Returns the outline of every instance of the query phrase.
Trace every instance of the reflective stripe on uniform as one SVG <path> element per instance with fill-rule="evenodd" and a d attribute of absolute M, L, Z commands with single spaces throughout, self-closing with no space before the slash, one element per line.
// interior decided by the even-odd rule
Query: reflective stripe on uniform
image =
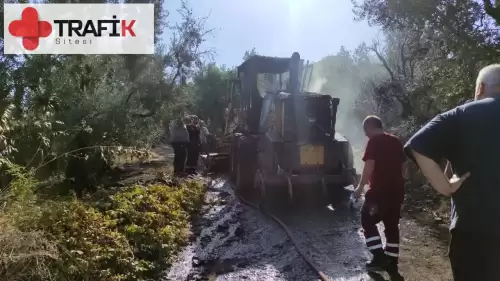
<path fill-rule="evenodd" d="M 377 244 L 379 245 L 370 246 L 369 245 L 368 250 L 373 250 L 382 248 L 382 244 Z"/>
<path fill-rule="evenodd" d="M 374 237 L 366 238 L 365 241 L 365 243 L 368 243 L 373 241 L 380 240 L 381 238 L 380 236 L 376 236 Z"/>
<path fill-rule="evenodd" d="M 392 257 L 399 257 L 399 254 L 398 253 L 394 253 L 386 251 L 385 250 L 385 254 Z"/>

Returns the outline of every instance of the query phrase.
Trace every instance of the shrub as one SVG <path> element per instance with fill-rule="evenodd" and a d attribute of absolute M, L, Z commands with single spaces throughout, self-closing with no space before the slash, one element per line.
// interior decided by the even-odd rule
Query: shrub
<path fill-rule="evenodd" d="M 59 258 L 53 261 L 50 266 L 53 274 L 63 280 L 101 280 L 105 281 L 126 280 L 133 280 L 144 268 L 134 260 L 133 252 L 125 236 L 118 231 L 114 221 L 94 208 L 76 199 L 76 198 L 62 200 L 47 200 L 36 206 L 32 206 L 30 211 L 25 208 L 24 214 L 20 213 L 18 208 L 16 223 L 23 232 L 40 231 L 47 234 L 48 238 L 57 245 Z M 39 210 L 36 215 L 33 209 Z"/>
<path fill-rule="evenodd" d="M 53 275 L 49 266 L 59 258 L 56 244 L 46 238 L 45 233 L 38 231 L 25 232 L 21 231 L 3 216 L 0 216 L 0 279 L 12 281 L 33 280 L 48 280 Z"/>
<path fill-rule="evenodd" d="M 164 271 L 171 262 L 173 257 L 188 240 L 190 215 L 201 206 L 203 191 L 203 185 L 193 181 L 188 181 L 177 186 L 153 185 L 145 187 L 141 186 L 135 186 L 125 192 L 111 196 L 111 209 L 104 212 L 117 221 L 118 228 L 128 239 L 133 248 L 136 259 L 149 266 L 148 271 L 145 277 L 154 278 Z"/>
<path fill-rule="evenodd" d="M 85 201 L 78 199 L 74 196 L 50 200 L 43 200 L 32 192 L 35 182 L 23 169 L 13 169 L 10 193 L 2 199 L 3 207 L 0 211 L 0 280 L 28 280 L 115 281 L 150 280 L 158 277 L 170 263 L 175 254 L 187 243 L 190 215 L 200 208 L 203 197 L 203 184 L 193 181 L 187 181 L 176 186 L 168 185 L 135 186 L 122 189 L 101 190 Z"/>
<path fill-rule="evenodd" d="M 55 243 L 49 239 L 44 231 L 36 230 L 31 230 L 23 231 L 17 226 L 17 222 L 22 222 L 26 218 L 32 219 L 37 217 L 38 212 L 38 208 L 33 208 L 35 199 L 33 191 L 36 185 L 36 182 L 30 173 L 23 168 L 10 162 L 4 158 L 0 158 L 0 165 L 3 177 L 9 189 L 0 191 L 0 201 L 2 205 L 0 212 L 0 280 L 9 280 L 13 281 L 22 280 L 46 280 L 53 276 L 51 269 L 51 265 L 55 261 L 59 259 L 59 253 Z"/>

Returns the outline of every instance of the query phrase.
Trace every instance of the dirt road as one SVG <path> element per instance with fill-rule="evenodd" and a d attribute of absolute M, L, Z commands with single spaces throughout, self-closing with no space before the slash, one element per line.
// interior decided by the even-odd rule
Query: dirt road
<path fill-rule="evenodd" d="M 318 279 L 301 258 L 282 230 L 272 221 L 257 211 L 240 203 L 235 197 L 229 184 L 222 179 L 213 184 L 207 195 L 207 206 L 197 227 L 199 232 L 195 241 L 180 255 L 179 259 L 165 276 L 165 280 L 179 281 L 198 280 L 224 281 L 229 280 L 253 280 L 257 281 L 284 280 L 308 281 Z M 289 227 L 306 252 L 324 273 L 328 275 L 331 281 L 370 280 L 388 280 L 388 276 L 367 276 L 362 268 L 368 256 L 362 240 L 358 213 L 348 209 L 330 210 L 325 208 L 320 210 L 286 212 L 278 215 Z M 407 217 L 401 221 L 402 240 L 401 259 L 401 271 L 406 280 L 446 281 L 451 280 L 449 267 L 446 257 L 446 245 L 432 227 L 422 226 L 414 220 Z"/>

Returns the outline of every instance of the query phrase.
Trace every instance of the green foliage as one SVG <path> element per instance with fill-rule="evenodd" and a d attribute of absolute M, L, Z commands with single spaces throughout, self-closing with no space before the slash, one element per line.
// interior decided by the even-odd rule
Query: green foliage
<path fill-rule="evenodd" d="M 22 231 L 42 230 L 52 236 L 58 247 L 61 257 L 54 266 L 59 274 L 70 280 L 131 280 L 148 268 L 143 268 L 140 263 L 136 262 L 127 240 L 116 228 L 115 222 L 97 210 L 76 199 L 70 199 L 66 201 L 45 201 L 40 207 L 40 216 L 38 220 L 31 220 L 32 225 L 20 225 Z"/>
<path fill-rule="evenodd" d="M 0 184 L 2 209 L 0 209 L 0 280 L 145 280 L 153 276 L 166 266 L 179 247 L 186 242 L 189 214 L 199 207 L 203 189 L 198 183 L 186 183 L 180 186 L 156 186 L 117 191 L 107 202 L 112 208 L 104 210 L 93 201 L 86 201 L 70 196 L 66 198 L 51 198 L 41 186 L 60 190 L 52 185 L 53 179 L 64 178 L 73 185 L 61 185 L 64 192 L 58 194 L 72 194 L 67 189 L 74 188 L 78 195 L 83 194 L 82 190 L 94 186 L 115 161 L 124 155 L 139 158 L 147 155 L 147 149 L 158 141 L 165 131 L 162 122 L 176 114 L 178 105 L 186 100 L 193 86 L 188 84 L 197 74 L 204 60 L 212 55 L 201 47 L 211 31 L 205 28 L 205 18 L 196 18 L 184 0 L 178 12 L 180 19 L 176 24 L 167 24 L 163 1 L 145 1 L 155 4 L 155 38 L 159 39 L 163 30 L 169 33 L 170 42 L 155 40 L 157 53 L 150 55 L 7 55 L 0 51 Z M 3 36 L 0 36 L 0 49 L 4 49 Z"/>
<path fill-rule="evenodd" d="M 6 190 L 8 195 L 6 199 L 10 200 L 23 201 L 27 200 L 28 201 L 32 199 L 34 195 L 38 181 L 34 178 L 32 174 L 23 167 L 13 163 L 8 160 L 4 158 L 0 158 L 0 166 L 2 170 L 4 175 L 4 179 L 8 188 Z"/>
<path fill-rule="evenodd" d="M 104 212 L 111 218 L 117 222 L 117 228 L 129 239 L 135 258 L 148 267 L 147 277 L 156 277 L 165 270 L 175 256 L 181 246 L 186 244 L 188 237 L 190 215 L 200 208 L 202 202 L 203 186 L 195 181 L 188 181 L 177 187 L 158 185 L 144 187 L 136 186 L 125 192 L 111 196 L 111 209 Z"/>
<path fill-rule="evenodd" d="M 187 4 L 183 2 L 179 10 L 180 20 L 175 24 L 167 25 L 162 1 L 149 1 L 155 4 L 155 37 L 159 36 L 163 30 L 169 31 L 170 42 L 157 41 L 157 53 L 149 55 L 5 55 L 0 50 L 0 152 L 12 162 L 36 171 L 36 177 L 42 180 L 65 173 L 68 177 L 88 178 L 97 178 L 100 171 L 92 171 L 92 161 L 74 160 L 108 156 L 93 149 L 81 150 L 86 147 L 115 146 L 128 146 L 146 148 L 158 141 L 165 131 L 161 121 L 172 116 L 180 96 L 187 96 L 186 82 L 192 79 L 202 65 L 202 61 L 211 56 L 211 52 L 203 50 L 202 45 L 211 31 L 205 29 L 203 18 L 196 18 Z M 74 175 L 76 171 L 83 171 L 81 175 Z M 4 40 L 0 37 L 0 49 Z M 107 163 L 112 159 L 100 159 Z M 78 153 L 67 153 L 77 149 Z"/>
<path fill-rule="evenodd" d="M 228 106 L 230 89 L 228 83 L 229 79 L 235 77 L 235 71 L 227 69 L 223 66 L 219 67 L 214 64 L 208 64 L 194 77 L 193 98 L 193 103 L 194 111 L 199 116 L 206 121 L 211 120 L 211 132 L 215 129 L 224 127 L 224 109 Z"/>
<path fill-rule="evenodd" d="M 497 0 L 493 3 L 492 4 L 491 0 L 482 0 L 486 13 L 490 16 L 495 20 L 497 26 L 499 26 L 500 24 L 500 2 Z"/>
<path fill-rule="evenodd" d="M 6 257 L 0 264 L 0 280 L 46 280 L 47 275 L 53 280 L 80 280 L 84 281 L 97 280 L 107 281 L 130 280 L 146 280 L 157 279 L 175 255 L 188 240 L 190 216 L 200 209 L 203 198 L 204 188 L 202 183 L 194 181 L 186 181 L 177 186 L 154 185 L 150 186 L 136 186 L 123 189 L 100 190 L 84 201 L 73 196 L 49 200 L 40 200 L 33 192 L 20 192 L 20 190 L 34 190 L 36 182 L 33 177 L 18 166 L 7 166 L 12 177 L 10 195 L 6 197 L 4 207 L 0 213 L 0 245 L 5 246 L 0 249 L 1 257 Z M 17 240 L 21 237 L 25 237 L 26 241 L 22 243 Z"/>
<path fill-rule="evenodd" d="M 487 5 L 490 1 L 484 0 L 485 6 L 477 1 L 471 0 L 456 1 L 448 0 L 430 1 L 432 0 L 419 1 L 409 0 L 393 5 L 392 1 L 380 0 L 352 0 L 357 18 L 366 20 L 371 24 L 381 27 L 384 32 L 384 40 L 375 40 L 367 49 L 375 56 L 387 78 L 381 81 L 373 81 L 371 86 L 364 90 L 372 99 L 371 103 L 377 106 L 370 111 L 381 115 L 395 127 L 404 123 L 417 126 L 425 122 L 439 112 L 455 106 L 472 97 L 474 90 L 476 76 L 480 68 L 497 61 L 500 56 L 498 49 L 500 42 L 497 29 L 492 22 L 486 18 L 486 12 L 491 12 L 492 5 Z"/>

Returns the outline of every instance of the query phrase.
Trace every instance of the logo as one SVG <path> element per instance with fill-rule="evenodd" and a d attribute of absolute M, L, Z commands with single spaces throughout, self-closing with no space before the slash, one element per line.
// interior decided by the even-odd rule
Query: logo
<path fill-rule="evenodd" d="M 5 36 L 4 49 L 4 54 L 18 54 L 22 53 L 33 54 L 154 54 L 154 4 L 4 4 L 4 32 Z"/>
<path fill-rule="evenodd" d="M 52 30 L 52 26 L 49 22 L 45 21 L 39 21 L 39 17 L 38 12 L 35 8 L 29 7 L 24 9 L 21 15 L 21 20 L 15 20 L 10 23 L 8 29 L 10 34 L 13 36 L 22 38 L 22 43 L 23 47 L 27 50 L 32 51 L 38 48 L 40 38 L 47 37 L 51 34 Z"/>

